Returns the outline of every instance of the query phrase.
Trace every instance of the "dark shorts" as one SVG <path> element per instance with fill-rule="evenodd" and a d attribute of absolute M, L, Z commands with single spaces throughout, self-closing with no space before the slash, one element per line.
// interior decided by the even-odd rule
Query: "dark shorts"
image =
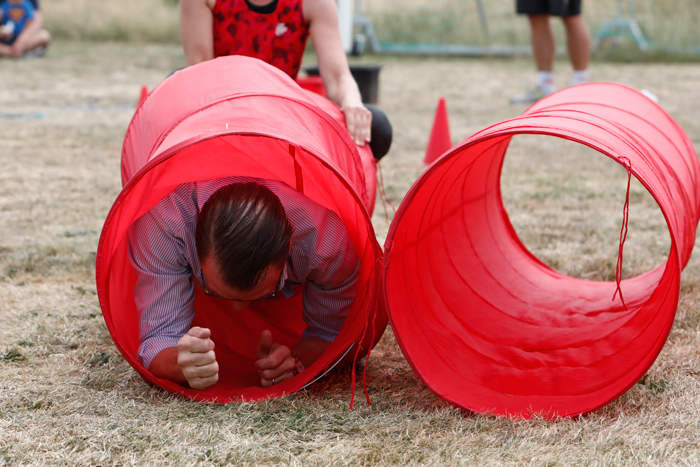
<path fill-rule="evenodd" d="M 516 11 L 518 14 L 537 15 L 541 15 L 545 14 L 562 17 L 580 15 L 581 13 L 581 0 L 516 0 Z"/>

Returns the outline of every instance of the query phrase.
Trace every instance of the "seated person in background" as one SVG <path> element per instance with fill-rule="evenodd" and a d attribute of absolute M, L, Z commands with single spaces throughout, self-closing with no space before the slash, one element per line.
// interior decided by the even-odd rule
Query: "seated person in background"
<path fill-rule="evenodd" d="M 268 387 L 292 377 L 315 361 L 337 335 L 351 309 L 355 295 L 360 263 L 343 222 L 335 213 L 322 207 L 282 182 L 242 177 L 229 177 L 213 180 L 182 184 L 130 227 L 129 256 L 138 277 L 135 293 L 140 328 L 138 358 L 153 375 L 201 390 L 219 381 L 219 369 L 210 330 L 192 326 L 194 314 L 194 287 L 201 287 L 206 294 L 220 300 L 228 300 L 237 312 L 246 309 L 251 301 L 268 299 L 277 296 L 292 297 L 294 285 L 303 285 L 303 317 L 307 327 L 301 339 L 292 349 L 274 342 L 269 330 L 263 331 L 258 344 L 256 365 L 262 387 Z"/>
<path fill-rule="evenodd" d="M 0 0 L 0 13 L 2 17 L 2 27 L 0 27 L 0 56 L 19 58 L 32 55 L 39 56 L 43 54 L 51 39 L 50 34 L 46 30 L 42 29 L 43 19 L 39 9 L 38 0 Z"/>
<path fill-rule="evenodd" d="M 188 66 L 221 56 L 232 55 L 244 55 L 260 59 L 280 69 L 295 80 L 300 68 L 307 39 L 311 36 L 318 62 L 318 67 L 329 99 L 339 106 L 344 113 L 349 134 L 358 146 L 368 142 L 377 161 L 389 151 L 392 138 L 392 127 L 383 111 L 373 106 L 364 105 L 357 85 L 350 71 L 340 35 L 337 7 L 334 0 L 246 0 L 180 0 L 180 33 Z"/>

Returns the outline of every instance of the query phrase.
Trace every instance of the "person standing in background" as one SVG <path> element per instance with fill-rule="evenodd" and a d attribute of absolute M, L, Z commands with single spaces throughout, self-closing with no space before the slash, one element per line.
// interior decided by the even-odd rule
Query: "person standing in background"
<path fill-rule="evenodd" d="M 512 103 L 530 104 L 555 91 L 556 87 L 554 83 L 554 62 L 556 51 L 556 41 L 550 21 L 550 16 L 557 16 L 562 18 L 566 32 L 567 48 L 570 62 L 573 69 L 572 85 L 588 82 L 588 68 L 590 60 L 591 40 L 589 31 L 581 13 L 581 6 L 582 0 L 516 0 L 516 10 L 518 14 L 524 14 L 528 16 L 530 26 L 532 51 L 537 69 L 537 81 L 535 87 L 522 94 L 511 98 Z"/>

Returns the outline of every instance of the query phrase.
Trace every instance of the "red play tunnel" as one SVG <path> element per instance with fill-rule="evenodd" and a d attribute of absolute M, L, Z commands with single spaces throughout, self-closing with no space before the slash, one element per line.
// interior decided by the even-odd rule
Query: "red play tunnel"
<path fill-rule="evenodd" d="M 98 247 L 96 271 L 98 295 L 107 326 L 116 345 L 125 358 L 145 380 L 169 391 L 199 400 L 228 401 L 257 399 L 297 391 L 349 352 L 357 353 L 360 342 L 365 350 L 379 339 L 387 324 L 386 314 L 378 305 L 382 250 L 377 242 L 370 218 L 376 191 L 375 161 L 368 146 L 358 149 L 348 135 L 340 109 L 326 99 L 303 90 L 282 72 L 258 60 L 245 57 L 223 57 L 178 71 L 153 90 L 138 108 L 127 130 L 122 153 L 122 179 L 124 186 L 106 220 Z M 267 389 L 262 389 L 254 364 L 257 342 L 263 329 L 271 329 L 276 340 L 290 346 L 297 342 L 303 330 L 301 293 L 290 299 L 277 299 L 257 303 L 253 312 L 233 312 L 228 303 L 208 297 L 196 286 L 195 324 L 211 328 L 221 369 L 220 382 L 203 390 L 192 390 L 154 376 L 137 361 L 138 325 L 133 293 L 136 278 L 127 255 L 127 239 L 129 226 L 180 184 L 234 175 L 280 180 L 295 188 L 317 203 L 337 213 L 344 222 L 361 261 L 357 300 L 339 335 L 316 363 L 298 376 Z"/>
<path fill-rule="evenodd" d="M 699 163 L 691 142 L 669 115 L 642 94 L 621 84 L 595 83 L 568 88 L 543 99 L 520 116 L 489 127 L 446 152 L 415 183 L 402 202 L 386 239 L 382 277 L 382 255 L 369 216 L 373 208 L 376 185 L 374 160 L 368 147 L 359 150 L 348 137 L 338 108 L 325 99 L 302 90 L 282 72 L 246 57 L 224 57 L 179 71 L 155 88 L 138 109 L 125 136 L 122 163 L 123 188 L 105 223 L 97 254 L 97 290 L 107 326 L 118 349 L 146 381 L 190 398 L 224 402 L 276 396 L 298 390 L 363 342 L 365 348 L 379 339 L 387 323 L 380 301 L 387 306 L 396 338 L 410 365 L 435 393 L 458 406 L 475 411 L 527 419 L 535 414 L 555 418 L 590 412 L 617 398 L 635 384 L 653 364 L 668 336 L 678 302 L 681 272 L 689 259 L 694 243 L 700 208 Z M 199 392 L 154 377 L 137 362 L 138 328 L 132 290 L 136 279 L 125 251 L 129 226 L 181 183 L 230 175 L 246 175 L 283 181 L 341 216 L 362 259 L 359 297 L 338 338 L 308 372 L 268 389 L 261 388 L 253 363 L 259 332 L 277 322 L 276 337 L 289 345 L 297 341 L 303 328 L 300 300 L 294 303 L 294 313 L 287 313 L 289 302 L 271 301 L 233 320 L 225 304 L 197 292 L 195 303 L 197 324 L 214 328 L 217 354 L 223 369 L 220 383 Z M 625 166 L 655 198 L 667 222 L 671 241 L 668 261 L 653 270 L 619 283 L 625 302 L 621 301 L 617 282 L 595 282 L 571 278 L 551 269 L 531 254 L 518 238 L 503 206 L 500 190 L 501 169 L 512 135 L 539 134 L 574 141 L 592 148 Z"/>
<path fill-rule="evenodd" d="M 673 322 L 679 295 L 681 271 L 689 259 L 694 244 L 700 203 L 698 157 L 684 132 L 659 106 L 632 88 L 610 83 L 593 83 L 565 89 L 540 101 L 521 116 L 490 126 L 451 149 L 426 170 L 406 195 L 394 219 L 385 244 L 383 292 L 394 333 L 411 367 L 436 394 L 458 406 L 474 411 L 527 419 L 536 414 L 551 418 L 573 416 L 595 410 L 623 394 L 645 374 L 662 349 Z M 501 199 L 500 180 L 502 166 L 512 135 L 537 134 L 561 138 L 589 146 L 628 168 L 657 201 L 669 227 L 671 246 L 667 262 L 649 272 L 620 282 L 626 308 L 620 299 L 616 282 L 596 282 L 576 279 L 557 272 L 535 258 L 519 240 L 509 220 Z"/>

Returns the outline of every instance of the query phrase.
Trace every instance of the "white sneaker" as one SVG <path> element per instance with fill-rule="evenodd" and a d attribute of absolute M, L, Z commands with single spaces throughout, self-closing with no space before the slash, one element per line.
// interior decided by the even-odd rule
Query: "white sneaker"
<path fill-rule="evenodd" d="M 511 97 L 510 102 L 514 104 L 530 104 L 534 103 L 540 99 L 554 92 L 554 90 L 550 90 L 549 92 L 539 85 L 538 85 L 533 88 L 519 95 Z"/>
<path fill-rule="evenodd" d="M 29 59 L 43 57 L 46 53 L 47 47 L 45 46 L 40 46 L 33 49 L 26 51 L 22 56 L 23 59 Z"/>

